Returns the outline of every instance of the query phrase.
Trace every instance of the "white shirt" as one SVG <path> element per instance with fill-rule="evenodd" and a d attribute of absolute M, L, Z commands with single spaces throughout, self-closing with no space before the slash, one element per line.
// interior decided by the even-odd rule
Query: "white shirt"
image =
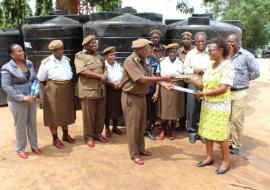
<path fill-rule="evenodd" d="M 205 70 L 208 66 L 210 58 L 207 52 L 206 51 L 202 52 L 201 52 L 197 50 L 199 49 L 195 48 L 191 50 L 187 53 L 184 63 L 184 73 L 187 74 L 194 74 L 194 69 L 201 69 Z"/>
<path fill-rule="evenodd" d="M 69 58 L 65 56 L 63 56 L 61 60 L 56 59 L 54 55 L 51 55 L 42 61 L 38 71 L 37 78 L 41 81 L 56 80 L 60 81 L 71 80 L 73 75 L 69 61 Z"/>
<path fill-rule="evenodd" d="M 110 65 L 105 59 L 105 64 L 107 72 L 108 81 L 110 82 L 119 84 L 121 81 L 123 77 L 123 69 L 121 65 L 115 61 L 113 65 Z"/>
<path fill-rule="evenodd" d="M 160 64 L 160 75 L 163 76 L 176 76 L 182 74 L 183 74 L 183 62 L 177 57 L 175 61 L 173 62 L 170 61 L 169 57 L 167 57 L 161 61 Z"/>

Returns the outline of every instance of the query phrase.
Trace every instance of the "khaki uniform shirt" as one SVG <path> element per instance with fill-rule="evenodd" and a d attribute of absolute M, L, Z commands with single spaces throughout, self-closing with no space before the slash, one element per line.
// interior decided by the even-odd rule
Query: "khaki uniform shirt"
<path fill-rule="evenodd" d="M 162 44 L 159 44 L 159 46 L 154 48 L 153 51 L 154 56 L 158 58 L 161 58 L 166 56 L 165 50 Z"/>
<path fill-rule="evenodd" d="M 149 76 L 149 72 L 147 68 L 147 66 L 144 60 L 140 60 L 142 59 L 134 52 L 128 57 L 127 57 L 124 63 L 123 70 L 122 89 L 124 92 L 136 95 L 146 95 L 148 92 L 148 84 L 138 82 L 139 79 L 145 76 Z"/>
<path fill-rule="evenodd" d="M 181 61 L 184 62 L 187 54 L 189 52 L 185 50 L 183 46 L 180 48 L 179 48 L 178 52 L 178 56 Z M 193 46 L 192 45 L 189 51 L 193 49 L 195 47 Z"/>
<path fill-rule="evenodd" d="M 92 79 L 83 77 L 79 75 L 79 77 L 76 85 L 75 94 L 77 96 L 80 98 L 84 98 L 97 99 L 105 97 L 105 86 L 103 82 L 101 80 L 93 78 Z M 104 64 L 102 63 L 99 55 L 89 55 L 85 49 L 76 54 L 75 57 L 75 61 L 74 61 L 76 69 L 76 73 L 78 74 L 82 72 L 87 70 L 100 74 L 104 74 Z"/>

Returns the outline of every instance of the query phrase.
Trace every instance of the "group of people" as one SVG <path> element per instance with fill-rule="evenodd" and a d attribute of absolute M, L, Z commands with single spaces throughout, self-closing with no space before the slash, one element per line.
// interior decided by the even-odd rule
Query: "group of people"
<path fill-rule="evenodd" d="M 124 117 L 130 157 L 136 163 L 141 165 L 145 164 L 141 156 L 151 156 L 150 152 L 145 149 L 144 134 L 153 140 L 157 140 L 153 130 L 156 122 L 160 123 L 161 127 L 158 139 L 163 140 L 167 134 L 170 140 L 175 140 L 177 123 L 187 128 L 190 143 L 195 143 L 197 139 L 201 139 L 206 145 L 206 158 L 198 163 L 198 168 L 213 164 L 213 142 L 219 142 L 223 157 L 223 161 L 215 173 L 223 175 L 229 168 L 229 153 L 238 154 L 240 147 L 240 142 L 244 121 L 244 117 L 249 81 L 259 77 L 259 67 L 253 55 L 240 46 L 240 37 L 234 34 L 229 35 L 226 42 L 221 38 L 207 44 L 207 35 L 203 32 L 199 32 L 194 35 L 195 46 L 192 45 L 192 35 L 189 31 L 182 34 L 182 47 L 177 42 L 166 45 L 161 44 L 162 33 L 158 29 L 150 32 L 151 40 L 140 38 L 132 42 L 133 53 L 121 64 L 116 61 L 117 47 L 111 46 L 104 49 L 102 58 L 97 52 L 97 38 L 93 35 L 86 36 L 82 42 L 83 50 L 77 53 L 74 61 L 77 79 L 75 90 L 75 96 L 79 97 L 82 110 L 84 144 L 93 149 L 96 140 L 106 143 L 113 133 L 123 136 L 123 131 L 117 127 L 119 118 Z M 43 103 L 44 125 L 49 127 L 53 138 L 52 143 L 56 148 L 63 148 L 64 144 L 59 139 L 57 133 L 57 127 L 61 126 L 63 133 L 62 140 L 72 144 L 77 143 L 69 134 L 67 125 L 74 124 L 76 117 L 74 106 L 74 92 L 71 81 L 74 77 L 72 71 L 69 58 L 64 55 L 64 43 L 60 40 L 53 40 L 47 47 L 52 51 L 52 55 L 43 60 L 36 76 L 32 62 L 25 59 L 23 48 L 17 44 L 10 45 L 9 52 L 12 58 L 8 63 L 3 66 L 1 72 L 3 89 L 7 92 L 9 106 L 13 115 L 16 134 L 17 150 L 19 157 L 26 158 L 29 156 L 25 151 L 27 140 L 27 132 L 32 151 L 36 154 L 42 153 L 37 144 L 35 97 L 30 95 L 31 85 L 34 80 L 39 80 L 43 90 Z M 174 86 L 184 87 L 193 90 L 195 94 L 182 92 L 174 90 Z M 105 124 L 105 136 L 101 135 Z M 228 133 L 229 120 L 231 125 L 231 129 Z M 112 129 L 109 128 L 112 121 Z"/>

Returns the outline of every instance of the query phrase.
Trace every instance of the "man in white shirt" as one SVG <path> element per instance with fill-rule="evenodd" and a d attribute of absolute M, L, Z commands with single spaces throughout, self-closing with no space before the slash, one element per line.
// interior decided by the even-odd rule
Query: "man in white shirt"
<path fill-rule="evenodd" d="M 61 126 L 63 131 L 63 135 L 62 140 L 74 145 L 75 141 L 68 133 L 68 125 L 73 124 L 75 121 L 74 96 L 71 80 L 73 76 L 70 64 L 70 59 L 64 55 L 63 41 L 59 40 L 54 40 L 48 45 L 49 49 L 54 53 L 43 60 L 41 64 L 38 72 L 37 77 L 44 87 L 43 100 L 43 105 L 44 125 L 50 128 L 53 138 L 52 144 L 57 148 L 63 148 L 64 144 L 59 140 L 57 133 L 57 127 Z"/>
<path fill-rule="evenodd" d="M 195 34 L 195 42 L 196 48 L 193 49 L 188 52 L 185 59 L 184 66 L 184 73 L 190 75 L 192 75 L 199 80 L 202 80 L 202 76 L 209 63 L 210 58 L 206 50 L 206 45 L 207 37 L 205 33 L 203 32 L 199 32 Z M 190 143 L 195 143 L 198 136 L 198 124 L 200 113 L 201 101 L 193 96 L 193 94 L 188 94 L 187 97 L 187 122 L 188 126 L 189 138 Z M 191 89 L 196 89 L 194 85 L 189 83 L 188 88 Z"/>

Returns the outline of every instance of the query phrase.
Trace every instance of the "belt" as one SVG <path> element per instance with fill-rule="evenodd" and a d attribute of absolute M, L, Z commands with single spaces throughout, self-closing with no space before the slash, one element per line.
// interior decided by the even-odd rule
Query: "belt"
<path fill-rule="evenodd" d="M 237 91 L 244 90 L 249 88 L 247 85 L 246 87 L 238 88 L 230 88 L 231 91 Z"/>
<path fill-rule="evenodd" d="M 50 81 L 57 84 L 66 84 L 70 83 L 70 80 L 59 81 L 57 80 L 48 80 Z"/>
<path fill-rule="evenodd" d="M 131 94 L 133 93 L 123 91 L 123 93 L 128 94 L 126 95 L 131 95 L 141 97 L 145 97 L 145 95 L 143 94 Z"/>

